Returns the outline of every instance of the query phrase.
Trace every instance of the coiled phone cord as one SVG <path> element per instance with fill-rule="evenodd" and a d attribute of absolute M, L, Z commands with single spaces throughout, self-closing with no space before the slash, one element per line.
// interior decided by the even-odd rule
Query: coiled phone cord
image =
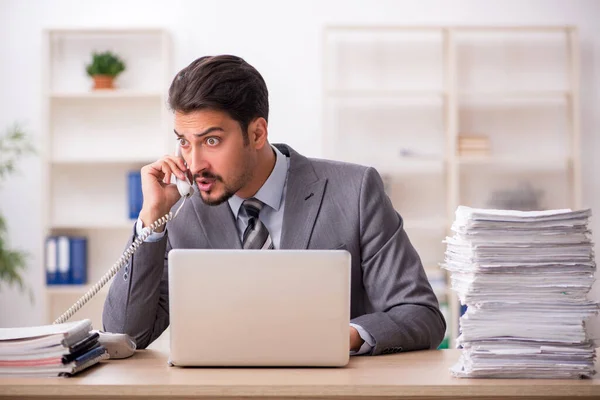
<path fill-rule="evenodd" d="M 184 196 L 183 201 L 174 214 L 170 211 L 170 212 L 153 223 L 149 226 L 143 229 L 143 233 L 135 239 L 131 245 L 127 249 L 120 258 L 102 278 L 81 297 L 77 301 L 77 302 L 58 318 L 52 324 L 58 324 L 66 322 L 70 318 L 91 299 L 94 295 L 98 293 L 103 286 L 112 279 L 115 274 L 124 266 L 142 243 L 157 229 L 176 217 L 186 201 L 188 196 Z"/>

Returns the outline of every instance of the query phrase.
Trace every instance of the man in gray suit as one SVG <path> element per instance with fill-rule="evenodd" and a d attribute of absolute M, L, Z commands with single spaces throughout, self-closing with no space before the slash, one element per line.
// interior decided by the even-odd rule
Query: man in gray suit
<path fill-rule="evenodd" d="M 169 90 L 169 104 L 175 115 L 175 135 L 182 152 L 182 158 L 169 155 L 142 168 L 143 205 L 132 240 L 146 227 L 169 212 L 181 199 L 176 186 L 170 182 L 171 173 L 183 180 L 187 175 L 196 185 L 197 192 L 163 231 L 153 233 L 139 248 L 130 261 L 115 277 L 104 306 L 103 321 L 105 331 L 126 333 L 135 338 L 138 348 L 145 348 L 169 326 L 169 306 L 167 253 L 174 248 L 345 249 L 351 253 L 351 321 L 349 329 L 351 354 L 382 354 L 422 349 L 435 349 L 443 339 L 446 325 L 417 253 L 403 228 L 403 221 L 384 192 L 382 180 L 374 168 L 331 161 L 305 158 L 286 145 L 271 145 L 268 141 L 268 91 L 262 76 L 241 58 L 232 56 L 200 57 L 176 75 Z"/>

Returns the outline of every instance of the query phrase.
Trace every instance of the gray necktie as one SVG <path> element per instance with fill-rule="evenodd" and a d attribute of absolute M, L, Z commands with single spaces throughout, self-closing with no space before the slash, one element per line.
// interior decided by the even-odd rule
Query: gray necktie
<path fill-rule="evenodd" d="M 261 210 L 264 205 L 260 200 L 253 198 L 244 201 L 242 205 L 249 217 L 248 224 L 243 235 L 242 245 L 243 249 L 274 249 L 274 245 L 267 228 L 258 217 Z"/>

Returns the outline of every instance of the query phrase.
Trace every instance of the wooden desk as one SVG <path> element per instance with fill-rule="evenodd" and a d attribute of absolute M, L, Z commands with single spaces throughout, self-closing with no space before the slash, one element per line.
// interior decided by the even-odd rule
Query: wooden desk
<path fill-rule="evenodd" d="M 353 357 L 346 368 L 291 368 L 283 369 L 261 368 L 175 368 L 167 366 L 168 352 L 168 341 L 159 339 L 147 350 L 139 351 L 130 359 L 107 361 L 73 378 L 0 378 L 0 398 L 56 398 L 116 398 L 120 399 L 147 398 L 157 399 L 172 398 L 281 398 L 343 399 L 376 398 L 430 399 L 434 398 L 487 399 L 533 398 L 537 399 L 580 398 L 600 398 L 600 380 L 501 380 L 463 379 L 451 378 L 448 368 L 457 361 L 459 350 L 424 351 L 374 357 Z"/>

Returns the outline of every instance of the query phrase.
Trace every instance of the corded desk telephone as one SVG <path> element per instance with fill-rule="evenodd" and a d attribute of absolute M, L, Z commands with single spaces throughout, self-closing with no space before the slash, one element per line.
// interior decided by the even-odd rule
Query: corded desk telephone
<path fill-rule="evenodd" d="M 182 180 L 175 177 L 175 183 L 181 196 L 183 197 L 183 201 L 174 214 L 170 212 L 147 227 L 145 227 L 142 234 L 134 240 L 134 241 L 107 273 L 74 304 L 64 313 L 54 321 L 54 324 L 66 322 L 70 318 L 102 288 L 128 261 L 142 243 L 157 229 L 176 217 L 188 198 L 192 195 L 194 191 L 191 184 L 188 179 Z M 132 355 L 136 348 L 135 343 L 127 334 L 110 333 L 98 331 L 100 335 L 99 341 L 107 348 L 111 358 L 126 358 Z M 175 152 L 177 157 L 181 157 L 181 150 L 178 144 Z"/>

